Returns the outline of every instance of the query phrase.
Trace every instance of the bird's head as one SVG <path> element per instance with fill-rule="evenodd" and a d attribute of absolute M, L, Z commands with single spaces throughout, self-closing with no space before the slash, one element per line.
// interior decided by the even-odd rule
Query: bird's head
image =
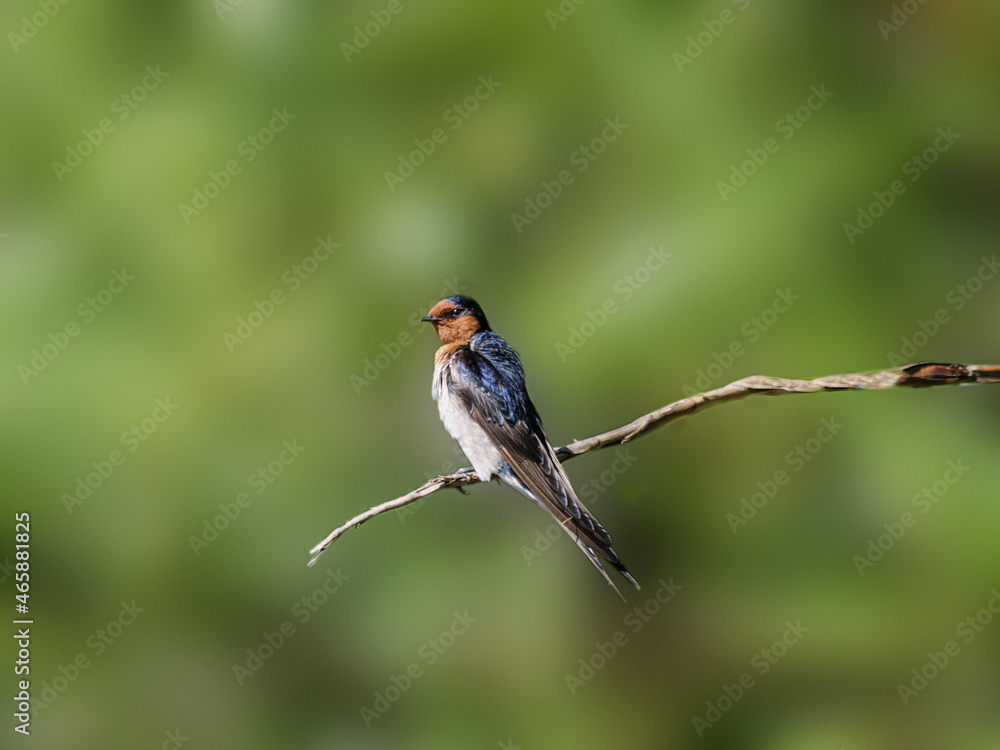
<path fill-rule="evenodd" d="M 483 310 L 476 301 L 468 297 L 456 295 L 441 300 L 432 307 L 426 317 L 422 318 L 422 322 L 429 322 L 434 325 L 436 332 L 443 343 L 466 342 L 478 331 L 491 330 Z"/>

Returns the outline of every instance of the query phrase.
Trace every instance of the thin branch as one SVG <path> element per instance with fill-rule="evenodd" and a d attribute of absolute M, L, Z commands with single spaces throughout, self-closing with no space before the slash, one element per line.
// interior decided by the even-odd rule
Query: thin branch
<path fill-rule="evenodd" d="M 895 387 L 927 387 L 958 384 L 993 383 L 1000 382 L 1000 365 L 972 365 L 929 363 L 916 363 L 899 368 L 861 373 L 840 374 L 805 380 L 789 379 L 766 376 L 750 376 L 716 389 L 682 399 L 643 416 L 626 425 L 592 437 L 577 441 L 556 450 L 557 457 L 563 462 L 581 454 L 625 443 L 649 432 L 658 427 L 696 412 L 711 405 L 739 399 L 756 394 L 774 395 L 849 390 L 877 390 Z M 453 474 L 439 476 L 407 494 L 373 507 L 336 529 L 310 551 L 313 556 L 309 566 L 343 533 L 382 513 L 405 506 L 442 489 L 471 485 L 481 481 L 471 468 L 464 468 Z"/>
<path fill-rule="evenodd" d="M 385 512 L 405 506 L 439 490 L 451 487 L 459 487 L 480 482 L 479 478 L 471 467 L 461 469 L 455 474 L 439 476 L 407 494 L 373 507 L 352 519 L 332 532 L 320 543 L 311 550 L 310 554 L 314 555 L 308 564 L 312 565 L 323 551 L 334 541 L 350 528 L 359 526 L 366 521 Z"/>

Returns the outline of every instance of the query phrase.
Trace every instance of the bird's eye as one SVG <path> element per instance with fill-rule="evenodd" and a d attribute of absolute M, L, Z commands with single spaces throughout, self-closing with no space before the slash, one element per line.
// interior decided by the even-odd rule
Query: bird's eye
<path fill-rule="evenodd" d="M 454 317 L 458 317 L 464 312 L 463 308 L 455 306 L 450 312 L 450 314 Z"/>

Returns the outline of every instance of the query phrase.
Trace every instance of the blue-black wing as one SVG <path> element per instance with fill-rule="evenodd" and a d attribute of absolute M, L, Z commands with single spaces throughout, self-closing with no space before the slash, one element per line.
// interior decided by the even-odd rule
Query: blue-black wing
<path fill-rule="evenodd" d="M 501 453 L 514 476 L 533 498 L 549 510 L 585 553 L 620 597 L 621 593 L 605 572 L 595 553 L 604 558 L 638 589 L 637 584 L 613 549 L 611 537 L 577 497 L 545 434 L 539 417 L 527 394 L 523 370 L 518 355 L 500 336 L 490 330 L 474 335 L 469 347 L 457 351 L 452 362 L 459 376 L 452 384 L 453 392 Z"/>

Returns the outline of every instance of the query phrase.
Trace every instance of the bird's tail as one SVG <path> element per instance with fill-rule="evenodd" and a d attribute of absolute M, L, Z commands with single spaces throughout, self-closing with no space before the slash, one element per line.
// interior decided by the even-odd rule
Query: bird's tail
<path fill-rule="evenodd" d="M 503 479 L 547 510 L 559 521 L 560 525 L 577 544 L 619 597 L 625 602 L 625 598 L 610 577 L 601 562 L 601 558 L 612 566 L 630 583 L 638 590 L 640 586 L 622 562 L 612 546 L 612 539 L 610 535 L 577 497 L 559 464 L 554 462 L 564 481 L 561 486 L 566 491 L 562 498 L 563 503 L 546 502 L 538 497 L 511 471 L 502 474 Z"/>
<path fill-rule="evenodd" d="M 562 525 L 583 551 L 622 601 L 626 601 L 625 597 L 609 576 L 598 557 L 588 544 L 586 540 L 565 525 Z M 630 583 L 638 590 L 641 588 L 614 551 L 609 545 L 605 550 L 601 550 L 601 556 L 610 564 Z"/>

